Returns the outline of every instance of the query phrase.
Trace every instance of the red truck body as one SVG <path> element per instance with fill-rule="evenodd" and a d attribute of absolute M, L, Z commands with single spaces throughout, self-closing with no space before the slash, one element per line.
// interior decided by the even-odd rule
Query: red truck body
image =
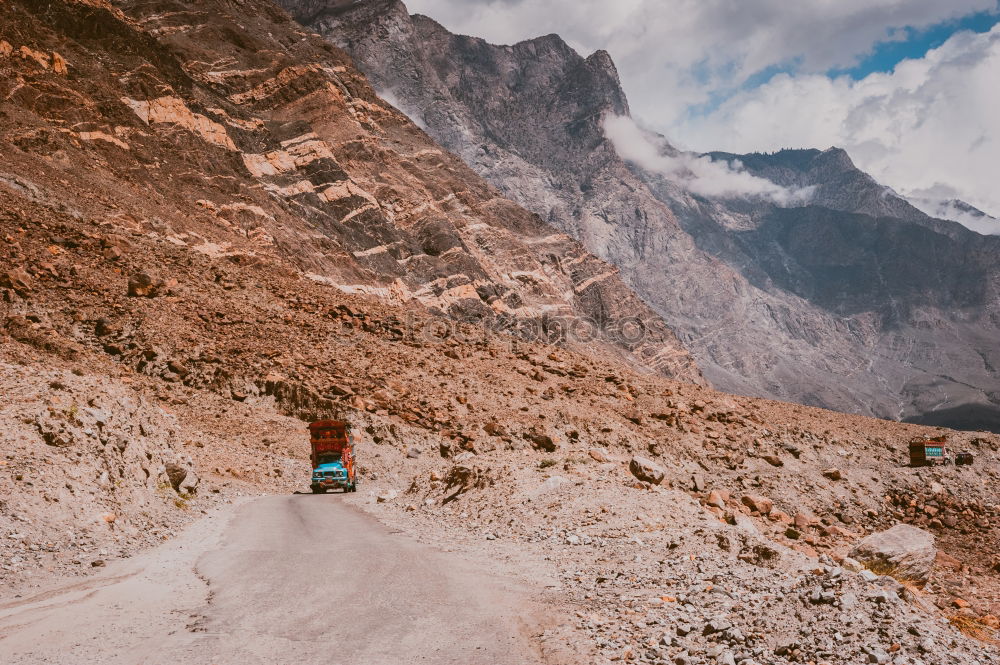
<path fill-rule="evenodd" d="M 322 465 L 340 465 L 346 473 L 346 482 L 339 481 L 331 485 L 341 487 L 348 491 L 353 491 L 356 481 L 354 451 L 355 437 L 350 431 L 349 425 L 346 421 L 332 420 L 320 420 L 310 424 L 311 463 L 314 471 Z M 324 473 L 322 476 L 323 480 L 319 481 L 314 476 L 313 491 L 328 489 L 327 485 L 332 482 L 325 479 L 332 474 Z"/>

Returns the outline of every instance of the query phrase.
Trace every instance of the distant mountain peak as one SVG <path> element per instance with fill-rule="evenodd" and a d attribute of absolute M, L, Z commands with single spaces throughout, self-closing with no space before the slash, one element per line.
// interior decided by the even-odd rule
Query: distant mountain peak
<path fill-rule="evenodd" d="M 825 160 L 829 160 L 829 163 L 835 164 L 844 169 L 853 169 L 857 168 L 847 151 L 839 147 L 831 147 L 820 153 L 819 157 Z"/>

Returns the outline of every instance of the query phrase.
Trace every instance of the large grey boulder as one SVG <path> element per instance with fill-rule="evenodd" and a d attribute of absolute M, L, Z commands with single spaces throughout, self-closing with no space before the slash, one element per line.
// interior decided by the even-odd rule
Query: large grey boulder
<path fill-rule="evenodd" d="M 936 556 L 935 538 L 930 532 L 905 524 L 899 524 L 887 530 L 870 535 L 858 542 L 848 555 L 875 572 L 882 574 L 888 574 L 900 580 L 911 580 L 922 584 L 928 581 Z"/>

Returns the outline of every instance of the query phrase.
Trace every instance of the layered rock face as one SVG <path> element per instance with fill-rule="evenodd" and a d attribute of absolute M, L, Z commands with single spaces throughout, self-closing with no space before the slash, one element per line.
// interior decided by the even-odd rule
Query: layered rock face
<path fill-rule="evenodd" d="M 305 31 L 270 3 L 104 2 L 47 3 L 44 20 L 33 2 L 9 3 L 0 32 L 0 87 L 2 102 L 0 186 L 47 206 L 69 208 L 82 219 L 101 219 L 112 231 L 152 231 L 172 245 L 215 257 L 267 257 L 279 259 L 316 282 L 419 307 L 463 321 L 565 342 L 612 355 L 672 377 L 701 382 L 698 368 L 670 330 L 620 279 L 617 269 L 592 256 L 576 241 L 505 198 L 375 94 L 344 53 Z"/>
<path fill-rule="evenodd" d="M 281 0 L 297 19 L 348 51 L 379 91 L 506 195 L 580 240 L 593 253 L 621 268 L 623 277 L 673 328 L 696 357 L 707 378 L 720 389 L 880 416 L 970 427 L 998 426 L 1000 310 L 996 285 L 1000 240 L 975 234 L 954 223 L 932 219 L 857 169 L 842 149 L 787 151 L 773 155 L 709 155 L 713 160 L 740 161 L 746 171 L 784 187 L 808 192 L 807 202 L 779 205 L 760 198 L 708 198 L 691 193 L 678 180 L 623 161 L 601 127 L 606 115 L 628 115 L 628 106 L 611 59 L 603 51 L 582 58 L 554 34 L 511 46 L 496 46 L 475 38 L 454 35 L 426 16 L 410 16 L 401 1 L 381 0 L 359 3 Z"/>

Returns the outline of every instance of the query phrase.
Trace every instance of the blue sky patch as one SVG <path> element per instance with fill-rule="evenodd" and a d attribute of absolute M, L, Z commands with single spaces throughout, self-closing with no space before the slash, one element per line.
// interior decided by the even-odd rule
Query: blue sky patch
<path fill-rule="evenodd" d="M 848 75 L 856 81 L 876 72 L 890 72 L 900 62 L 907 59 L 922 58 L 928 51 L 939 47 L 955 33 L 966 30 L 981 33 L 987 32 L 1000 21 L 1000 14 L 993 12 L 980 12 L 956 20 L 943 23 L 921 30 L 910 28 L 902 28 L 901 39 L 882 42 L 876 45 L 873 51 L 853 67 L 827 72 L 831 76 Z"/>

